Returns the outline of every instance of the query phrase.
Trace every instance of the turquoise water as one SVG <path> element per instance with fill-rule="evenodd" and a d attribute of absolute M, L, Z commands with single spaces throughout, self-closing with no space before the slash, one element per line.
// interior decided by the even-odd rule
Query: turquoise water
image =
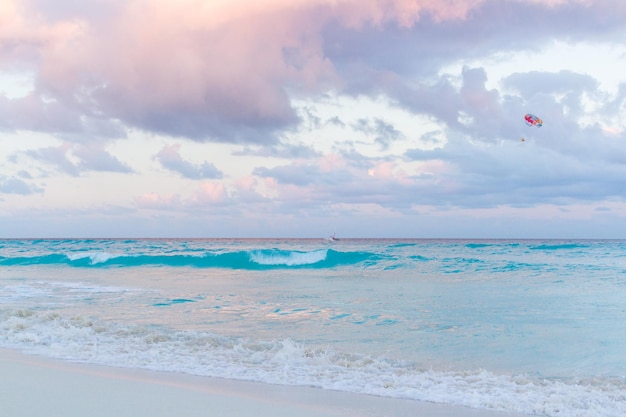
<path fill-rule="evenodd" d="M 123 240 L 0 240 L 0 346 L 73 361 L 142 368 L 332 389 L 549 416 L 626 416 L 626 241 L 572 240 L 343 240 L 336 242 L 303 239 Z"/>

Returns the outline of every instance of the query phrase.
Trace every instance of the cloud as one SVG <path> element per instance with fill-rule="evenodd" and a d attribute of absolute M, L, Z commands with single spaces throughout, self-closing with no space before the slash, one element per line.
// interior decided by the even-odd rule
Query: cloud
<path fill-rule="evenodd" d="M 0 176 L 0 193 L 7 194 L 12 194 L 27 195 L 34 194 L 43 193 L 43 189 L 41 187 L 28 183 L 20 178 L 12 177 L 4 177 Z"/>
<path fill-rule="evenodd" d="M 595 39 L 610 39 L 620 28 L 619 21 L 625 17 L 626 8 L 620 5 L 610 17 L 606 10 L 612 10 L 613 2 L 593 2 L 593 7 L 587 2 L 570 2 L 486 1 L 471 8 L 465 19 L 451 19 L 437 22 L 425 17 L 408 30 L 389 24 L 379 31 L 370 30 L 366 27 L 357 30 L 340 25 L 330 27 L 324 32 L 326 52 L 343 81 L 342 93 L 356 95 L 386 95 L 408 109 L 433 116 L 453 127 L 466 130 L 455 122 L 460 111 L 468 112 L 469 102 L 462 103 L 455 87 L 458 80 L 439 73 L 448 65 L 494 60 L 504 61 L 526 52 L 532 64 L 539 65 L 533 58 L 552 46 L 557 39 L 566 39 L 570 42 L 584 41 L 591 42 Z M 547 76 L 543 81 L 551 93 L 559 83 L 558 78 L 570 78 L 567 72 L 553 74 L 551 81 Z M 480 85 L 477 73 L 463 71 L 463 83 Z M 526 100 L 532 99 L 530 80 L 524 80 L 527 86 L 517 92 Z M 512 97 L 506 97 L 500 92 L 484 90 L 492 96 L 513 104 Z M 583 82 L 585 87 L 593 87 L 586 78 Z M 480 134 L 491 140 L 486 134 L 494 128 Z M 474 72 L 480 68 L 469 68 Z"/>
<path fill-rule="evenodd" d="M 67 143 L 57 147 L 48 147 L 35 150 L 25 151 L 26 154 L 34 159 L 54 166 L 61 171 L 72 176 L 78 176 L 80 172 L 79 168 L 68 157 L 68 152 L 73 146 Z"/>
<path fill-rule="evenodd" d="M 316 151 L 310 146 L 302 144 L 281 143 L 273 146 L 260 146 L 252 147 L 248 146 L 240 150 L 233 151 L 233 155 L 238 156 L 251 156 L 272 157 L 286 159 L 306 159 L 320 156 L 320 152 Z"/>
<path fill-rule="evenodd" d="M 312 0 L 304 1 L 267 0 L 256 2 L 215 2 L 148 0 L 76 2 L 67 0 L 52 8 L 45 1 L 7 1 L 1 15 L 4 25 L 0 37 L 5 46 L 0 52 L 0 62 L 10 61 L 34 71 L 36 89 L 28 99 L 5 101 L 0 106 L 10 110 L 9 125 L 65 132 L 86 130 L 85 117 L 119 135 L 117 123 L 167 135 L 222 142 L 276 144 L 282 131 L 296 126 L 301 121 L 291 102 L 293 98 L 338 90 L 351 94 L 377 89 L 397 94 L 398 76 L 434 76 L 444 63 L 463 57 L 470 58 L 512 47 L 530 50 L 548 38 L 565 34 L 582 39 L 591 31 L 607 33 L 621 26 L 625 11 L 621 5 L 609 16 L 584 2 L 471 1 L 375 0 L 369 2 Z"/>
<path fill-rule="evenodd" d="M 183 160 L 179 152 L 181 146 L 178 143 L 173 145 L 165 145 L 162 149 L 156 156 L 156 158 L 161 164 L 165 168 L 178 173 L 182 175 L 183 177 L 191 179 L 219 179 L 223 177 L 223 173 L 215 167 L 215 165 L 206 161 L 199 165 L 195 165 L 187 161 Z"/>
<path fill-rule="evenodd" d="M 121 205 L 131 200 L 135 209 L 172 215 L 209 213 L 243 217 L 318 215 L 349 215 L 356 225 L 357 213 L 414 214 L 418 210 L 494 210 L 503 206 L 564 205 L 624 199 L 620 179 L 625 176 L 626 84 L 619 85 L 622 66 L 616 65 L 610 78 L 602 71 L 585 71 L 588 56 L 554 64 L 546 52 L 565 44 L 569 50 L 599 46 L 601 51 L 620 50 L 626 4 L 609 0 L 570 1 L 560 0 L 370 0 L 229 0 L 100 0 L 86 1 L 4 0 L 0 5 L 0 74 L 26 74 L 32 81 L 22 94 L 0 94 L 0 131 L 16 132 L 5 142 L 12 153 L 0 162 L 3 190 L 41 192 L 32 179 L 17 172 L 24 168 L 53 177 L 57 171 L 89 186 L 87 172 L 134 173 L 105 177 L 129 186 L 115 196 Z M 222 142 L 219 152 L 229 152 L 228 161 L 210 161 L 211 154 L 186 156 L 183 145 L 186 139 L 202 142 Z M 148 157 L 176 175 L 160 185 L 137 165 Z M 525 127 L 522 116 L 530 111 L 545 119 L 542 129 Z M 132 141 L 117 157 L 112 139 Z M 198 180 L 194 191 L 185 191 L 190 179 Z"/>
<path fill-rule="evenodd" d="M 73 155 L 81 160 L 78 165 L 81 170 L 86 170 L 104 172 L 111 172 L 128 173 L 133 172 L 131 168 L 105 150 L 102 145 L 101 145 L 91 143 L 87 145 L 75 145 Z"/>
<path fill-rule="evenodd" d="M 223 183 L 213 182 L 203 182 L 198 189 L 192 199 L 193 205 L 204 207 L 213 207 L 216 205 L 224 205 L 228 203 L 229 197 L 226 187 Z"/>
<path fill-rule="evenodd" d="M 357 154 L 352 154 L 350 159 L 340 155 L 327 155 L 319 159 L 307 162 L 297 162 L 272 168 L 257 167 L 252 173 L 266 180 L 266 186 L 270 188 L 273 200 L 279 202 L 285 211 L 296 209 L 309 211 L 317 209 L 327 209 L 332 205 L 356 205 L 365 204 L 390 208 L 394 210 L 403 210 L 417 201 L 416 184 L 405 170 L 392 161 L 387 161 L 383 158 L 367 158 Z"/>
<path fill-rule="evenodd" d="M 298 165 L 283 166 L 274 168 L 258 167 L 253 170 L 253 174 L 260 177 L 265 177 L 275 179 L 279 184 L 302 186 L 321 181 L 320 176 L 320 171 L 318 167 L 313 165 L 296 164 Z"/>
<path fill-rule="evenodd" d="M 391 124 L 379 118 L 375 118 L 371 121 L 365 118 L 360 118 L 352 126 L 354 130 L 362 132 L 369 136 L 373 136 L 376 143 L 378 143 L 381 149 L 385 150 L 389 148 L 390 144 L 399 139 L 403 138 L 403 134 Z"/>
<path fill-rule="evenodd" d="M 112 155 L 104 149 L 103 145 L 95 143 L 82 144 L 73 144 L 67 142 L 57 147 L 49 147 L 26 151 L 24 153 L 34 159 L 54 166 L 60 171 L 73 176 L 79 176 L 82 171 L 90 171 L 128 173 L 132 172 L 131 168 Z"/>
<path fill-rule="evenodd" d="M 413 161 L 444 161 L 450 169 L 435 173 L 422 190 L 422 202 L 433 205 L 450 204 L 459 207 L 493 207 L 501 205 L 565 204 L 575 201 L 600 201 L 604 199 L 619 198 L 622 194 L 619 178 L 626 174 L 626 155 L 617 146 L 613 149 L 621 155 L 612 163 L 607 163 L 607 157 L 591 150 L 591 146 L 603 148 L 610 145 L 610 140 L 602 139 L 602 146 L 591 145 L 587 154 L 579 151 L 564 153 L 557 149 L 551 149 L 543 144 L 550 138 L 538 138 L 522 143 L 511 140 L 495 144 L 473 143 L 454 137 L 442 147 L 434 150 L 410 150 L 405 155 Z M 451 191 L 439 192 L 434 187 Z"/>
<path fill-rule="evenodd" d="M 175 209 L 180 207 L 180 196 L 176 195 L 161 195 L 157 193 L 151 192 L 153 193 L 146 193 L 135 197 L 134 200 L 137 207 L 141 209 L 162 210 L 170 210 Z"/>

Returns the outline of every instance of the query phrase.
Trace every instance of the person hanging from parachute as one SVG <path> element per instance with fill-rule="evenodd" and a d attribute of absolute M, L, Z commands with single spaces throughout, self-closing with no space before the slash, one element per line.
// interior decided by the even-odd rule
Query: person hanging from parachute
<path fill-rule="evenodd" d="M 543 125 L 543 120 L 535 115 L 530 113 L 529 113 L 524 116 L 525 123 L 529 126 L 535 126 L 539 128 Z M 525 138 L 522 137 L 520 140 L 521 142 L 525 142 Z"/>

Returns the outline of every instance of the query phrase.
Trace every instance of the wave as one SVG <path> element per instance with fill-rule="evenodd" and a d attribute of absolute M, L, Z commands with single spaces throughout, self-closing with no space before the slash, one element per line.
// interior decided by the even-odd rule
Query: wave
<path fill-rule="evenodd" d="M 188 299 L 182 298 L 177 298 L 153 304 L 152 303 L 153 306 L 160 307 L 167 307 L 179 304 L 189 303 L 193 303 L 197 301 L 195 300 Z"/>
<path fill-rule="evenodd" d="M 444 370 L 426 369 L 410 362 L 381 356 L 373 356 L 355 352 L 343 352 L 332 348 L 309 345 L 291 339 L 265 340 L 217 335 L 212 333 L 175 330 L 160 326 L 113 323 L 80 316 L 66 316 L 52 312 L 25 310 L 11 310 L 0 314 L 0 328 L 4 331 L 0 346 L 71 361 L 122 367 L 146 369 L 287 385 L 304 385 L 326 389 L 463 406 L 554 417 L 596 416 L 615 417 L 626 415 L 626 379 L 617 377 L 567 378 L 553 379 L 530 375 L 497 374 L 483 370 Z M 188 302 L 192 300 L 172 300 L 172 302 Z"/>
<path fill-rule="evenodd" d="M 529 250 L 546 250 L 551 251 L 566 250 L 584 248 L 588 248 L 589 246 L 588 244 L 574 243 L 563 243 L 561 244 L 545 244 L 533 245 L 529 246 Z"/>
<path fill-rule="evenodd" d="M 76 267 L 129 267 L 152 266 L 215 268 L 258 270 L 289 268 L 315 268 L 320 269 L 360 263 L 368 261 L 375 262 L 381 256 L 367 252 L 343 252 L 330 249 L 323 249 L 311 251 L 300 251 L 273 249 L 258 249 L 252 250 L 225 252 L 206 252 L 195 254 L 119 254 L 102 251 L 94 251 L 74 252 L 65 254 L 55 253 L 42 255 L 24 256 L 0 257 L 0 265 L 10 266 L 27 265 L 62 265 Z"/>

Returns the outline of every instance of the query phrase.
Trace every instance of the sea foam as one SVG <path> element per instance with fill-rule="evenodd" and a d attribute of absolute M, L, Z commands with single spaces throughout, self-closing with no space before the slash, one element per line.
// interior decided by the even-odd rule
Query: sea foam
<path fill-rule="evenodd" d="M 114 324 L 79 316 L 65 316 L 54 313 L 14 310 L 1 315 L 0 329 L 6 337 L 1 346 L 78 362 L 127 367 L 256 381 L 277 384 L 302 385 L 383 396 L 524 413 L 531 415 L 579 417 L 587 416 L 620 417 L 626 414 L 626 381 L 619 378 L 599 380 L 579 378 L 555 379 L 518 375 L 495 374 L 484 370 L 435 370 L 421 368 L 402 360 L 345 352 L 329 347 L 314 347 L 288 339 L 276 340 L 261 340 L 238 337 L 227 337 L 204 332 L 175 331 L 162 327 Z"/>
<path fill-rule="evenodd" d="M 403 240 L 313 240 L 211 239 L 133 240 L 53 240 L 0 240 L 0 346 L 72 361 L 322 388 L 554 417 L 614 417 L 626 415 L 625 302 L 626 241 Z"/>

